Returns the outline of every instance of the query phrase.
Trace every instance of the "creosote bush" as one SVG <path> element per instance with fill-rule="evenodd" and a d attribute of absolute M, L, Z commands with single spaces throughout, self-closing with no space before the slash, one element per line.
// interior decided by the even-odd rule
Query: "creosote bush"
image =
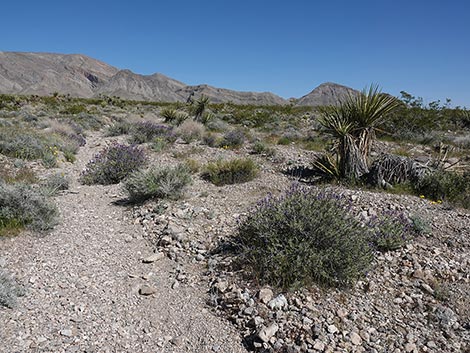
<path fill-rule="evenodd" d="M 80 176 L 80 181 L 84 184 L 100 184 L 105 185 L 118 183 L 127 177 L 133 172 L 141 168 L 147 161 L 144 151 L 137 146 L 133 145 L 126 145 L 115 143 L 96 154 L 88 163 L 85 169 Z"/>
<path fill-rule="evenodd" d="M 297 288 L 311 285 L 315 283 L 338 287 L 349 286 L 369 269 L 374 254 L 369 244 L 369 238 L 359 222 L 347 212 L 347 202 L 339 196 L 333 194 L 317 193 L 294 185 L 287 193 L 279 197 L 269 196 L 259 202 L 255 208 L 240 222 L 235 242 L 240 253 L 242 262 L 247 265 L 260 282 L 283 288 Z"/>
<path fill-rule="evenodd" d="M 241 147 L 244 143 L 246 139 L 246 136 L 244 132 L 240 129 L 235 129 L 225 133 L 221 142 L 220 143 L 221 147 L 237 148 Z"/>
<path fill-rule="evenodd" d="M 134 124 L 130 131 L 131 135 L 129 139 L 130 144 L 131 143 L 139 144 L 143 143 L 150 142 L 156 138 L 164 138 L 168 141 L 174 142 L 176 136 L 174 135 L 172 127 L 155 123 L 150 121 L 145 121 Z"/>
<path fill-rule="evenodd" d="M 0 181 L 0 235 L 11 232 L 15 233 L 18 230 L 25 227 L 33 230 L 42 231 L 50 229 L 57 224 L 58 211 L 55 205 L 50 201 L 48 197 L 35 190 L 30 186 L 22 184 L 6 184 Z"/>
<path fill-rule="evenodd" d="M 259 168 L 258 167 L 253 160 L 249 159 L 240 158 L 226 161 L 224 160 L 218 160 L 215 162 L 208 163 L 203 173 L 203 178 L 218 186 L 229 184 L 244 183 L 252 180 L 257 176 Z"/>
<path fill-rule="evenodd" d="M 190 143 L 190 142 L 202 139 L 202 137 L 205 131 L 205 128 L 203 124 L 193 120 L 185 120 L 176 130 L 176 134 L 186 143 Z"/>
<path fill-rule="evenodd" d="M 184 165 L 179 165 L 173 168 L 169 167 L 153 167 L 149 169 L 135 172 L 125 181 L 125 189 L 129 195 L 129 199 L 133 202 L 140 202 L 149 199 L 160 199 L 164 198 L 177 199 L 182 195 L 185 187 L 191 183 L 191 173 L 188 167 Z"/>

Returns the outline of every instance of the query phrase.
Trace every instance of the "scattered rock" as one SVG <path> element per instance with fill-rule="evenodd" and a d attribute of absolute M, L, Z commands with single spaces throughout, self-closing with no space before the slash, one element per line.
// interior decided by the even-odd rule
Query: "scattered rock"
<path fill-rule="evenodd" d="M 273 291 L 269 288 L 262 288 L 258 293 L 258 297 L 261 302 L 265 304 L 267 304 L 272 300 L 273 296 Z"/>
<path fill-rule="evenodd" d="M 145 296 L 149 296 L 154 294 L 158 291 L 153 287 L 148 285 L 143 285 L 139 290 L 139 294 Z"/>
<path fill-rule="evenodd" d="M 165 259 L 165 254 L 161 252 L 157 252 L 153 254 L 142 260 L 143 263 L 152 263 L 163 259 L 164 257 Z"/>
<path fill-rule="evenodd" d="M 283 294 L 279 294 L 276 298 L 273 299 L 268 302 L 268 307 L 273 310 L 282 310 L 282 309 L 287 307 L 288 306 L 288 302 L 286 298 Z"/>
<path fill-rule="evenodd" d="M 267 327 L 263 326 L 263 328 L 259 331 L 258 336 L 263 342 L 269 342 L 269 341 L 276 333 L 279 329 L 279 328 L 278 324 L 274 322 L 275 323 L 273 323 Z"/>

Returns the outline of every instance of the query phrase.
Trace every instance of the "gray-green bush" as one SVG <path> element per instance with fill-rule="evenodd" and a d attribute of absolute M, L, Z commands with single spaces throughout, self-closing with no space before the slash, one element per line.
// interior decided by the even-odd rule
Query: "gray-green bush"
<path fill-rule="evenodd" d="M 186 186 L 191 183 L 191 173 L 188 167 L 184 165 L 179 165 L 175 167 L 153 167 L 146 170 L 138 171 L 134 173 L 126 180 L 124 185 L 125 189 L 129 195 L 129 199 L 133 202 L 140 202 L 149 199 L 156 199 L 167 198 L 176 199 L 181 197 Z"/>
<path fill-rule="evenodd" d="M 364 274 L 370 267 L 374 254 L 369 244 L 369 237 L 359 222 L 348 213 L 346 200 L 334 194 L 318 193 L 298 186 L 294 186 L 280 197 L 269 196 L 259 202 L 255 208 L 240 222 L 235 242 L 241 256 L 240 261 L 249 268 L 254 277 L 261 282 L 283 288 L 296 288 L 318 284 L 341 287 L 350 285 Z"/>
<path fill-rule="evenodd" d="M 218 186 L 229 184 L 244 183 L 252 180 L 257 176 L 259 169 L 255 162 L 253 160 L 245 158 L 240 158 L 225 161 L 227 160 L 218 160 L 214 162 L 208 163 L 202 175 L 203 178 Z"/>
<path fill-rule="evenodd" d="M 49 198 L 38 191 L 34 190 L 30 185 L 18 184 L 9 185 L 0 181 L 0 233 L 2 229 L 25 227 L 33 230 L 42 231 L 51 229 L 57 222 L 58 211 L 56 206 Z"/>
<path fill-rule="evenodd" d="M 4 270 L 0 269 L 0 305 L 8 308 L 12 308 L 16 305 L 17 297 L 24 296 L 25 292 L 24 288 L 15 281 L 12 277 L 7 274 Z"/>

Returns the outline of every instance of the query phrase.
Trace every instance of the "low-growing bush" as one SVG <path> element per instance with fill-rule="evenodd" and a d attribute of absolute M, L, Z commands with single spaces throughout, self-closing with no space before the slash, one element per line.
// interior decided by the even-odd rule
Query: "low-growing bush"
<path fill-rule="evenodd" d="M 30 186 L 22 184 L 17 184 L 9 185 L 0 181 L 0 234 L 5 233 L 26 227 L 33 230 L 42 231 L 50 229 L 57 224 L 58 211 L 55 205 L 46 196 L 35 190 Z"/>
<path fill-rule="evenodd" d="M 237 148 L 241 147 L 244 143 L 246 139 L 246 136 L 242 129 L 236 129 L 227 132 L 223 135 L 223 139 L 220 143 L 221 146 L 232 148 Z"/>
<path fill-rule="evenodd" d="M 105 136 L 113 137 L 118 136 L 125 135 L 131 132 L 132 126 L 130 123 L 123 121 L 118 121 L 108 127 L 105 132 Z"/>
<path fill-rule="evenodd" d="M 131 135 L 129 139 L 129 143 L 139 144 L 149 142 L 159 137 L 167 139 L 169 141 L 173 141 L 175 139 L 172 127 L 155 123 L 150 121 L 145 121 L 134 124 L 131 130 Z"/>
<path fill-rule="evenodd" d="M 240 158 L 241 159 L 234 159 L 226 161 L 224 160 L 218 160 L 215 162 L 208 163 L 202 177 L 218 186 L 229 184 L 242 183 L 253 180 L 258 175 L 258 167 L 253 160 Z"/>
<path fill-rule="evenodd" d="M 8 168 L 5 166 L 0 164 L 0 181 L 11 184 L 15 183 L 19 183 L 32 184 L 37 182 L 37 177 L 35 173 L 32 169 L 25 166 L 22 166 L 18 168 Z"/>
<path fill-rule="evenodd" d="M 176 133 L 185 143 L 189 143 L 201 139 L 205 131 L 205 128 L 203 124 L 192 120 L 186 120 L 176 129 Z"/>
<path fill-rule="evenodd" d="M 184 165 L 179 165 L 173 168 L 167 167 L 153 167 L 149 169 L 136 172 L 129 176 L 124 185 L 125 189 L 129 195 L 129 199 L 133 202 L 140 202 L 149 199 L 155 199 L 168 198 L 175 199 L 180 198 L 185 188 L 191 181 L 191 174 L 189 169 Z"/>
<path fill-rule="evenodd" d="M 265 155 L 269 157 L 271 157 L 275 155 L 276 153 L 275 149 L 260 141 L 259 141 L 255 143 L 252 148 L 252 153 L 255 154 Z"/>
<path fill-rule="evenodd" d="M 23 296 L 25 295 L 25 291 L 24 287 L 18 284 L 11 276 L 7 274 L 4 270 L 0 269 L 0 305 L 8 308 L 12 308 L 16 306 L 17 297 Z"/>
<path fill-rule="evenodd" d="M 144 151 L 135 145 L 126 145 L 115 143 L 93 156 L 95 157 L 87 163 L 85 170 L 81 173 L 80 180 L 83 184 L 100 184 L 105 185 L 118 183 L 127 177 L 133 172 L 141 168 L 147 161 Z"/>
<path fill-rule="evenodd" d="M 369 245 L 368 233 L 362 228 L 360 222 L 350 215 L 346 209 L 347 204 L 340 196 L 313 192 L 294 185 L 290 190 L 280 197 L 269 196 L 261 201 L 239 224 L 236 240 L 236 245 L 244 265 L 248 265 L 254 276 L 263 283 L 283 288 L 295 288 L 309 286 L 315 283 L 340 287 L 350 285 L 368 270 L 373 258 L 373 253 Z"/>
<path fill-rule="evenodd" d="M 456 206 L 470 209 L 470 172 L 467 172 L 461 175 L 453 172 L 443 171 L 438 171 L 428 175 L 423 178 L 413 185 L 414 189 L 417 194 L 422 195 L 432 200 L 437 201 L 441 200 L 446 201 Z"/>
<path fill-rule="evenodd" d="M 68 177 L 61 173 L 58 173 L 48 176 L 41 184 L 44 193 L 51 196 L 57 195 L 60 191 L 68 190 L 70 185 L 70 181 Z"/>
<path fill-rule="evenodd" d="M 370 237 L 371 243 L 375 249 L 383 252 L 396 250 L 402 247 L 411 237 L 413 226 L 410 220 L 402 213 L 389 212 L 384 214 L 373 217 L 367 224 L 368 228 L 371 233 Z"/>

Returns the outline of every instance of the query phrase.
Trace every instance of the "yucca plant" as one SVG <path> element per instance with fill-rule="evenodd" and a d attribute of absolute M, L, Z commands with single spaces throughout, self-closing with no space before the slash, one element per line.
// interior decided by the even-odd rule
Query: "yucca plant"
<path fill-rule="evenodd" d="M 395 98 L 386 94 L 382 94 L 377 85 L 371 85 L 369 89 L 365 89 L 358 94 L 349 94 L 344 101 L 340 101 L 338 105 L 320 108 L 320 112 L 321 116 L 319 122 L 337 141 L 336 149 L 339 161 L 339 170 L 341 177 L 351 179 L 357 179 L 368 172 L 368 158 L 378 125 L 382 123 L 389 113 L 399 106 L 400 102 Z"/>
<path fill-rule="evenodd" d="M 191 104 L 193 104 L 193 108 L 194 118 L 196 121 L 200 121 L 209 104 L 210 100 L 209 97 L 205 96 L 206 95 L 201 95 L 201 97 L 200 97 Z"/>

